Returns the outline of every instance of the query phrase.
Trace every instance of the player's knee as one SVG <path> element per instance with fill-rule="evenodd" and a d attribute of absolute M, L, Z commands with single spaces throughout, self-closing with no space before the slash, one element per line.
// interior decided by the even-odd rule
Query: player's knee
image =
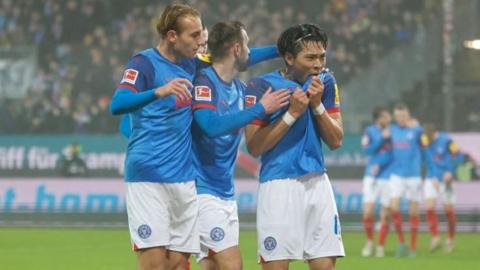
<path fill-rule="evenodd" d="M 138 266 L 138 269 L 143 270 L 166 270 L 167 268 L 166 262 L 159 260 L 149 260 L 148 262 L 144 261 L 145 262 L 140 262 Z"/>
<path fill-rule="evenodd" d="M 169 269 L 174 270 L 183 270 L 187 269 L 188 262 L 187 264 L 187 262 L 182 260 L 178 260 L 178 261 L 171 263 Z"/>

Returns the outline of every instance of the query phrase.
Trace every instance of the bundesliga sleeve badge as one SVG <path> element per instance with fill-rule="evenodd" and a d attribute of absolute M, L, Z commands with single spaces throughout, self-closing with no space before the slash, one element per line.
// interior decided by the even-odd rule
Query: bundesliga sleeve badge
<path fill-rule="evenodd" d="M 256 104 L 256 96 L 252 95 L 246 95 L 245 98 L 245 104 L 247 108 L 250 107 L 251 107 Z"/>
<path fill-rule="evenodd" d="M 132 84 L 134 85 L 138 77 L 139 72 L 137 70 L 133 69 L 129 69 L 125 70 L 123 77 L 121 81 L 121 83 L 127 83 Z"/>
<path fill-rule="evenodd" d="M 195 87 L 195 100 L 198 101 L 212 101 L 212 96 L 211 89 L 207 86 L 199 86 Z"/>

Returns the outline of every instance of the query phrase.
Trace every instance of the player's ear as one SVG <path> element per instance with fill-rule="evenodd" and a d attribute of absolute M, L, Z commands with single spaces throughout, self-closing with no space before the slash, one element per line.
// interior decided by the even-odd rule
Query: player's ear
<path fill-rule="evenodd" d="M 242 49 L 240 44 L 239 43 L 235 43 L 233 47 L 233 51 L 235 56 L 238 57 L 240 55 L 241 51 L 241 49 Z"/>
<path fill-rule="evenodd" d="M 165 39 L 170 42 L 175 42 L 177 38 L 177 34 L 175 30 L 169 30 L 166 34 Z"/>
<path fill-rule="evenodd" d="M 294 62 L 295 57 L 294 56 L 294 55 L 289 52 L 286 52 L 284 58 L 285 61 L 288 66 L 292 66 Z"/>

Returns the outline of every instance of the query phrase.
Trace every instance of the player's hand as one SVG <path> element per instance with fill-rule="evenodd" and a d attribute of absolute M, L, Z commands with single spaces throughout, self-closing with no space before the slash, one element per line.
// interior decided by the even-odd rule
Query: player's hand
<path fill-rule="evenodd" d="M 443 176 L 443 179 L 445 182 L 447 184 L 453 180 L 453 176 L 451 172 L 445 172 Z"/>
<path fill-rule="evenodd" d="M 324 86 L 321 80 L 318 76 L 314 76 L 307 90 L 307 94 L 310 100 L 310 105 L 312 108 L 316 108 L 320 105 L 322 96 L 323 96 Z"/>
<path fill-rule="evenodd" d="M 266 114 L 270 114 L 276 111 L 285 106 L 289 104 L 290 95 L 289 91 L 285 89 L 283 89 L 273 92 L 272 91 L 271 86 L 264 94 L 260 100 L 259 102 L 263 105 Z"/>
<path fill-rule="evenodd" d="M 170 81 L 165 85 L 160 87 L 155 90 L 155 94 L 158 98 L 162 98 L 171 95 L 176 95 L 180 100 L 184 101 L 192 98 L 192 95 L 189 90 L 193 87 L 192 83 L 188 80 L 183 78 L 177 78 Z"/>
<path fill-rule="evenodd" d="M 290 106 L 288 110 L 288 111 L 293 117 L 297 118 L 301 116 L 306 110 L 308 106 L 309 102 L 309 98 L 308 98 L 306 93 L 299 89 L 296 89 L 290 98 Z"/>

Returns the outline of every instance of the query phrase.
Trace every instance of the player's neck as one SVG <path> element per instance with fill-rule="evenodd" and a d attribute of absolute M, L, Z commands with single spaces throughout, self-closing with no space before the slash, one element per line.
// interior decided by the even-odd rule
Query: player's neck
<path fill-rule="evenodd" d="M 290 79 L 288 80 L 294 81 L 302 85 L 306 82 L 306 79 L 296 78 L 299 76 L 295 76 L 296 73 L 291 70 L 290 70 L 287 68 L 280 70 L 280 74 L 285 78 Z"/>
<path fill-rule="evenodd" d="M 237 76 L 239 72 L 233 63 L 228 63 L 228 61 L 224 61 L 222 62 L 213 62 L 212 66 L 217 74 L 223 81 L 227 83 L 231 83 L 233 79 Z"/>
<path fill-rule="evenodd" d="M 163 41 L 161 41 L 156 47 L 162 56 L 172 62 L 177 63 L 181 60 L 181 56 L 176 53 L 172 46 L 169 46 L 167 42 Z"/>

